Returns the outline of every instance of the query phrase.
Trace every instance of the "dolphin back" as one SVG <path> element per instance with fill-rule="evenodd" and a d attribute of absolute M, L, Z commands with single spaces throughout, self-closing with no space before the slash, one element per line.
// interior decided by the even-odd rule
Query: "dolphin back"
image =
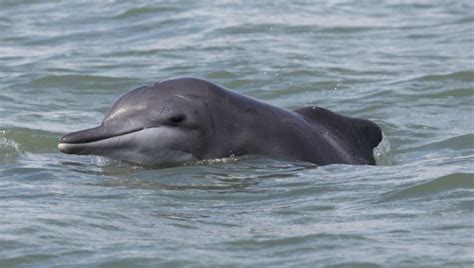
<path fill-rule="evenodd" d="M 316 127 L 326 129 L 328 134 L 340 144 L 351 157 L 354 162 L 353 164 L 366 164 L 375 165 L 375 160 L 373 154 L 373 149 L 382 141 L 382 132 L 379 126 L 369 120 L 344 116 L 320 107 L 315 106 L 311 107 L 303 107 L 294 111 L 302 116 Z"/>

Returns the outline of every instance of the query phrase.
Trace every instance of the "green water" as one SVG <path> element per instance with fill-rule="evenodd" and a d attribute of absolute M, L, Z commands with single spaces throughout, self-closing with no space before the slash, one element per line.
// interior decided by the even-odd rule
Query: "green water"
<path fill-rule="evenodd" d="M 224 2 L 217 4 L 212 1 L 165 3 L 144 1 L 0 1 L 0 267 L 470 267 L 474 266 L 474 50 L 474 5 L 467 1 L 360 1 L 244 2 Z M 161 80 L 181 76 L 200 77 L 272 104 L 293 109 L 307 105 L 318 105 L 346 115 L 372 119 L 382 127 L 386 138 L 376 153 L 380 166 L 331 165 L 319 167 L 306 163 L 283 162 L 264 158 L 223 159 L 194 165 L 163 169 L 147 169 L 104 158 L 64 155 L 57 152 L 57 140 L 65 133 L 97 125 L 111 104 L 126 90 Z"/>

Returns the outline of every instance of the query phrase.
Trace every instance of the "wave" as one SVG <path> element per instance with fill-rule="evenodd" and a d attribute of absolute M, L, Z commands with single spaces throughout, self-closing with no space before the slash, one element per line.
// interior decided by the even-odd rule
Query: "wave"
<path fill-rule="evenodd" d="M 434 149 L 438 150 L 443 149 L 453 149 L 458 150 L 473 149 L 474 139 L 474 134 L 464 134 L 466 135 L 461 135 L 449 138 L 443 140 L 430 143 L 422 146 L 417 149 Z"/>
<path fill-rule="evenodd" d="M 266 247 L 280 247 L 284 245 L 288 245 L 305 243 L 309 241 L 311 242 L 318 241 L 354 241 L 352 242 L 360 241 L 369 242 L 374 240 L 361 235 L 345 234 L 318 233 L 316 233 L 318 234 L 312 234 L 301 236 L 294 236 L 281 238 L 271 239 L 262 239 L 236 240 L 227 242 L 228 245 L 241 247 L 248 248 L 253 247 L 257 248 Z"/>
<path fill-rule="evenodd" d="M 74 75 L 69 74 L 65 75 L 51 75 L 43 76 L 34 79 L 29 82 L 27 86 L 31 87 L 52 88 L 63 88 L 67 85 L 74 85 L 74 88 L 97 90 L 97 88 L 104 88 L 117 89 L 117 85 L 118 86 L 123 89 L 124 85 L 136 83 L 136 79 L 131 78 L 111 76 L 89 75 Z"/>
<path fill-rule="evenodd" d="M 15 129 L 0 130 L 0 155 L 8 155 L 17 157 L 21 154 L 25 152 L 45 153 L 50 152 L 56 152 L 57 145 L 59 134 L 40 130 L 25 129 L 21 128 L 13 128 Z"/>
<path fill-rule="evenodd" d="M 159 5 L 161 6 L 153 7 L 151 6 L 133 7 L 125 10 L 113 16 L 112 18 L 117 19 L 125 19 L 135 17 L 137 17 L 148 14 L 155 16 L 161 13 L 166 12 L 175 12 L 179 11 L 179 7 L 168 5 L 170 6 L 163 5 Z"/>
<path fill-rule="evenodd" d="M 421 76 L 416 78 L 412 79 L 412 81 L 432 81 L 451 80 L 455 80 L 467 82 L 474 82 L 474 72 L 470 71 L 459 71 L 455 72 L 446 74 L 434 74 Z"/>
<path fill-rule="evenodd" d="M 436 194 L 442 192 L 460 189 L 465 190 L 474 190 L 474 173 L 455 173 L 446 175 L 433 180 L 405 188 L 405 189 L 392 193 L 387 196 L 386 200 L 393 200 L 411 198 L 416 198 L 423 197 Z"/>
<path fill-rule="evenodd" d="M 16 142 L 13 140 L 9 139 L 5 137 L 4 136 L 6 132 L 4 131 L 0 131 L 0 164 L 9 163 L 15 162 L 18 157 L 19 157 L 20 153 L 20 145 Z"/>

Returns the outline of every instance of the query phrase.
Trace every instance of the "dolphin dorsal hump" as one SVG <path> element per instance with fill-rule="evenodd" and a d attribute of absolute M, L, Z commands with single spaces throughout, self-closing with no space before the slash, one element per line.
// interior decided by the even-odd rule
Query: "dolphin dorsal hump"
<path fill-rule="evenodd" d="M 382 131 L 376 124 L 369 120 L 349 117 L 337 114 L 324 108 L 314 106 L 296 109 L 295 112 L 301 115 L 309 122 L 320 128 L 321 127 L 325 128 L 331 136 L 336 138 L 349 151 L 356 154 L 367 162 L 367 164 L 375 164 L 375 160 L 373 156 L 373 149 L 382 141 Z"/>

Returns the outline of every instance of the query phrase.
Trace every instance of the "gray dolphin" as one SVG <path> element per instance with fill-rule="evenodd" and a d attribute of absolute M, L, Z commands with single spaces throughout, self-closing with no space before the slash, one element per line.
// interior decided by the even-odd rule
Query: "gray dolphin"
<path fill-rule="evenodd" d="M 382 132 L 376 124 L 368 120 L 343 116 L 319 107 L 306 107 L 293 111 L 271 105 L 229 90 L 207 81 L 194 78 L 180 78 L 160 82 L 155 84 L 134 89 L 121 96 L 108 112 L 100 126 L 93 128 L 67 134 L 61 138 L 58 147 L 61 152 L 69 154 L 99 155 L 145 165 L 174 165 L 192 161 L 244 155 L 262 155 L 278 159 L 310 162 L 320 165 L 337 163 L 348 164 L 375 164 L 373 150 L 382 140 Z"/>

